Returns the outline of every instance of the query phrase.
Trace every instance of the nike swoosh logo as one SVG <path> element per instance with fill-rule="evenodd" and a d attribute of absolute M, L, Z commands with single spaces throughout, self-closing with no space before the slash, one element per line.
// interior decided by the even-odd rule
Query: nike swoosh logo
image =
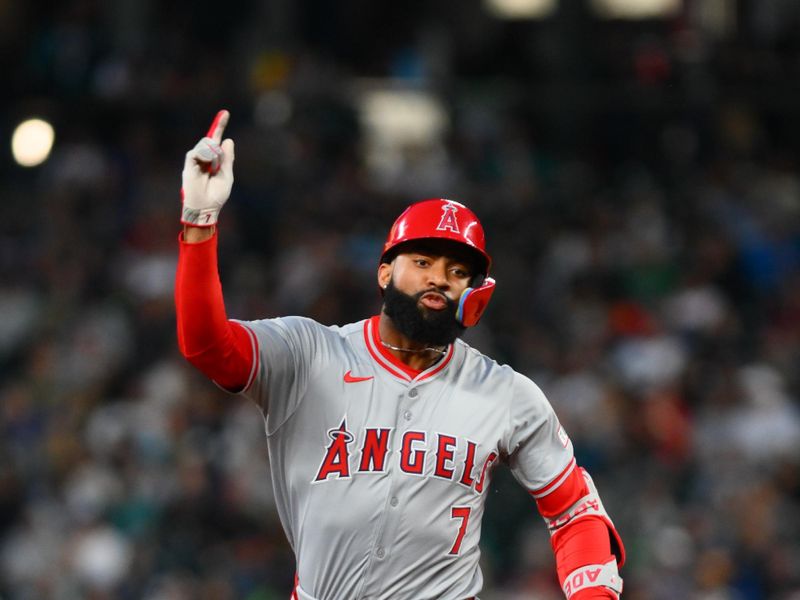
<path fill-rule="evenodd" d="M 374 378 L 373 376 L 364 376 L 366 377 L 354 376 L 352 375 L 350 370 L 345 373 L 343 378 L 345 383 L 354 383 L 366 381 L 370 380 Z"/>

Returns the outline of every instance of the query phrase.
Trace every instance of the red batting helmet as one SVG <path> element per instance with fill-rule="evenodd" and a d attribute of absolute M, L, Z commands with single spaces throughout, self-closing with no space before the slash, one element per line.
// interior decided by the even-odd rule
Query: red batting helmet
<path fill-rule="evenodd" d="M 464 244 L 476 251 L 479 256 L 484 277 L 488 272 L 492 260 L 485 249 L 485 239 L 483 227 L 475 214 L 463 204 L 447 199 L 429 199 L 412 204 L 397 218 L 388 234 L 381 257 L 381 262 L 385 261 L 390 251 L 400 244 L 413 240 L 428 239 L 440 239 L 449 240 Z"/>
<path fill-rule="evenodd" d="M 438 198 L 420 201 L 408 207 L 397 219 L 390 230 L 383 248 L 381 262 L 390 261 L 394 255 L 392 251 L 401 244 L 415 240 L 434 239 L 447 240 L 463 244 L 470 248 L 478 259 L 481 271 L 470 287 L 463 292 L 460 299 L 456 317 L 464 326 L 471 326 L 477 323 L 486 307 L 495 287 L 495 281 L 487 276 L 491 265 L 491 258 L 486 251 L 484 230 L 476 215 L 463 204 L 451 200 Z"/>

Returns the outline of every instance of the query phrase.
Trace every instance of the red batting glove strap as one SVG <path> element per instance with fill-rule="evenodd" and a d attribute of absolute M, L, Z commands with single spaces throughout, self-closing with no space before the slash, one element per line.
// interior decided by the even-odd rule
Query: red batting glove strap
<path fill-rule="evenodd" d="M 207 240 L 199 243 L 187 243 L 179 236 L 179 256 L 175 290 L 178 343 L 181 352 L 186 359 L 211 379 L 227 390 L 238 391 L 245 387 L 250 377 L 255 357 L 251 337 L 243 326 L 227 319 L 218 271 L 217 254 L 217 233 Z"/>

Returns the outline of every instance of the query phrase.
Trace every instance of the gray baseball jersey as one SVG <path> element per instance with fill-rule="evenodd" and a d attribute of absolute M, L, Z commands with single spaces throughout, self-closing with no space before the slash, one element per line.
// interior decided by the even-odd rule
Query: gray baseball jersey
<path fill-rule="evenodd" d="M 532 494 L 551 483 L 574 461 L 572 446 L 543 393 L 533 382 L 506 366 L 501 366 L 458 339 L 438 363 L 420 373 L 412 371 L 395 358 L 379 342 L 377 317 L 340 327 L 327 327 L 307 318 L 291 317 L 242 323 L 252 332 L 256 362 L 245 393 L 264 411 L 272 478 L 279 516 L 297 560 L 299 598 L 326 600 L 462 600 L 476 595 L 482 587 L 479 543 L 481 523 L 492 464 L 506 460 L 517 480 Z"/>

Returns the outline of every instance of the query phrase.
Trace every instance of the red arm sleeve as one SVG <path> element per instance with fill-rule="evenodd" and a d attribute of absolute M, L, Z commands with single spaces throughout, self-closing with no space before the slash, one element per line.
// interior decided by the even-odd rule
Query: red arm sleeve
<path fill-rule="evenodd" d="M 189 362 L 222 387 L 230 391 L 240 391 L 248 385 L 252 376 L 255 361 L 254 338 L 249 330 L 240 324 L 227 319 L 218 271 L 217 254 L 217 233 L 204 242 L 190 244 L 183 241 L 182 234 L 179 238 L 179 258 L 176 276 L 175 295 L 178 343 L 180 351 Z"/>

